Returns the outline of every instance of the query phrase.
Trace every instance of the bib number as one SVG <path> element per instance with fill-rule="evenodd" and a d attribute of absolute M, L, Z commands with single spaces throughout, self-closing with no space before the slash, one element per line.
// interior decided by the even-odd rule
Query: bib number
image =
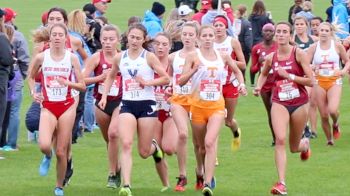
<path fill-rule="evenodd" d="M 68 79 L 62 76 L 48 76 L 44 79 L 46 80 L 47 93 L 48 97 L 53 99 L 56 100 L 66 100 L 66 98 L 68 90 L 67 86 L 59 83 L 58 80 L 58 78 L 63 78 L 61 79 L 66 80 Z"/>
<path fill-rule="evenodd" d="M 114 80 L 110 89 L 108 93 L 108 96 L 118 96 L 119 92 L 120 80 L 121 80 L 120 76 L 117 76 L 115 80 Z M 98 92 L 99 94 L 103 94 L 104 92 L 105 86 L 104 82 L 102 82 L 98 84 Z"/>
<path fill-rule="evenodd" d="M 125 91 L 128 97 L 132 99 L 141 98 L 143 87 L 141 87 L 140 83 L 139 83 L 134 79 L 128 79 L 126 80 L 125 81 Z"/>
<path fill-rule="evenodd" d="M 326 64 L 320 64 L 319 67 L 318 73 L 320 76 L 329 77 L 334 76 L 335 71 L 334 70 L 334 64 L 332 63 L 328 63 Z"/>
<path fill-rule="evenodd" d="M 300 93 L 297 84 L 292 81 L 288 80 L 277 81 L 277 87 L 278 97 L 280 100 L 281 101 L 287 101 L 300 97 Z"/>
<path fill-rule="evenodd" d="M 175 92 L 176 94 L 189 95 L 191 92 L 191 80 L 188 81 L 185 85 L 181 87 L 179 84 L 179 79 L 181 75 L 182 74 L 176 74 L 175 77 L 176 78 L 175 85 Z"/>
<path fill-rule="evenodd" d="M 202 80 L 200 86 L 200 97 L 202 100 L 209 101 L 218 101 L 220 98 L 220 91 L 221 85 L 220 80 Z"/>

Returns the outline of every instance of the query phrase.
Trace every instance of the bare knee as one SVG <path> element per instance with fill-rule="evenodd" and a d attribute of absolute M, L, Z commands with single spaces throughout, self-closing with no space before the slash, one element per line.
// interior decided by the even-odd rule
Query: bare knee
<path fill-rule="evenodd" d="M 275 145 L 280 145 L 285 146 L 286 140 L 285 142 L 285 138 L 277 138 L 276 136 L 275 141 Z"/>
<path fill-rule="evenodd" d="M 67 159 L 67 149 L 65 148 L 57 148 L 56 151 L 56 156 L 58 160 L 62 160 Z"/>
<path fill-rule="evenodd" d="M 163 152 L 168 155 L 171 155 L 175 153 L 176 151 L 176 147 L 174 147 L 176 146 L 172 147 L 168 145 L 163 145 L 162 148 Z"/>
<path fill-rule="evenodd" d="M 187 141 L 188 136 L 187 131 L 182 131 L 178 134 L 180 135 L 178 136 L 180 141 L 185 142 Z"/>
<path fill-rule="evenodd" d="M 108 136 L 109 141 L 114 140 L 118 140 L 119 136 L 118 132 L 116 131 L 109 131 Z"/>
<path fill-rule="evenodd" d="M 145 159 L 149 157 L 150 153 L 149 151 L 151 150 L 148 149 L 143 148 L 139 149 L 139 154 L 141 158 Z"/>
<path fill-rule="evenodd" d="M 122 141 L 122 151 L 127 152 L 131 152 L 132 146 L 132 141 Z"/>
<path fill-rule="evenodd" d="M 39 147 L 41 151 L 42 152 L 46 154 L 46 153 L 51 151 L 51 143 L 49 142 L 40 142 L 39 145 Z"/>
<path fill-rule="evenodd" d="M 205 141 L 205 150 L 207 151 L 211 151 L 215 150 L 216 142 L 217 141 L 212 139 L 208 139 L 206 140 Z"/>

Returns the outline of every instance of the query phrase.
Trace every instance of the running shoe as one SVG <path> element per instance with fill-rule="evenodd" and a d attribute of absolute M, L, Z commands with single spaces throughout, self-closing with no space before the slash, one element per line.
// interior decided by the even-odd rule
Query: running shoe
<path fill-rule="evenodd" d="M 335 139 L 339 139 L 341 134 L 340 131 L 339 124 L 333 124 L 333 138 Z"/>
<path fill-rule="evenodd" d="M 308 125 L 306 125 L 304 129 L 303 138 L 310 138 L 312 134 L 311 133 L 310 129 Z"/>
<path fill-rule="evenodd" d="M 64 182 L 63 180 L 63 185 L 64 187 L 68 185 L 69 185 L 70 181 L 70 179 L 72 176 L 74 171 L 73 170 L 73 165 L 72 156 L 67 162 L 67 167 Z"/>
<path fill-rule="evenodd" d="M 309 141 L 309 139 L 305 138 L 305 141 L 308 145 L 308 149 L 306 151 L 302 151 L 300 154 L 300 157 L 302 161 L 304 161 L 308 160 L 311 155 L 311 151 Z"/>
<path fill-rule="evenodd" d="M 132 194 L 131 189 L 129 185 L 125 185 L 120 189 L 119 194 L 119 196 L 132 196 Z"/>
<path fill-rule="evenodd" d="M 317 133 L 315 132 L 311 132 L 311 137 L 309 138 L 313 139 L 317 138 Z"/>
<path fill-rule="evenodd" d="M 165 186 L 159 191 L 163 193 L 164 192 L 168 191 L 170 188 L 171 187 Z"/>
<path fill-rule="evenodd" d="M 211 187 L 213 189 L 215 189 L 216 185 L 216 179 L 214 175 L 211 180 L 210 188 Z"/>
<path fill-rule="evenodd" d="M 106 187 L 108 188 L 112 188 L 114 189 L 118 188 L 116 181 L 116 175 L 109 175 L 108 178 Z"/>
<path fill-rule="evenodd" d="M 155 162 L 158 163 L 163 159 L 163 153 L 156 140 L 154 139 L 153 138 L 152 143 L 155 147 L 156 148 L 152 156 L 153 156 Z"/>
<path fill-rule="evenodd" d="M 48 173 L 50 166 L 51 161 L 51 157 L 46 157 L 48 156 L 44 155 L 44 158 L 43 158 L 39 167 L 39 174 L 42 176 L 46 176 Z"/>
<path fill-rule="evenodd" d="M 207 184 L 206 183 L 202 191 L 203 195 L 204 196 L 212 196 L 213 194 L 212 188 Z"/>
<path fill-rule="evenodd" d="M 10 152 L 14 151 L 18 151 L 18 148 L 13 148 L 12 146 L 6 145 L 7 146 L 3 146 L 3 151 Z"/>
<path fill-rule="evenodd" d="M 334 142 L 331 140 L 327 142 L 327 146 L 334 146 Z"/>
<path fill-rule="evenodd" d="M 5 158 L 5 156 L 4 158 L 1 154 L 0 156 L 0 160 L 4 160 Z"/>
<path fill-rule="evenodd" d="M 236 151 L 240 148 L 241 142 L 241 130 L 239 127 L 236 132 L 238 133 L 234 133 L 234 137 L 232 139 L 231 145 L 231 149 L 234 153 Z"/>
<path fill-rule="evenodd" d="M 219 166 L 219 162 L 217 157 L 216 156 L 215 165 L 215 166 Z"/>
<path fill-rule="evenodd" d="M 287 189 L 285 185 L 279 182 L 278 182 L 272 187 L 271 192 L 271 194 L 276 195 L 287 195 Z"/>
<path fill-rule="evenodd" d="M 57 186 L 54 190 L 54 192 L 55 196 L 64 196 L 64 192 L 62 188 L 58 187 Z"/>
<path fill-rule="evenodd" d="M 202 190 L 204 187 L 204 180 L 203 175 L 198 175 L 196 172 L 196 179 L 195 190 L 199 191 L 197 190 Z"/>
<path fill-rule="evenodd" d="M 117 170 L 115 177 L 116 175 L 116 178 L 115 183 L 117 187 L 120 187 L 121 185 L 121 170 L 120 168 L 118 172 Z"/>
<path fill-rule="evenodd" d="M 187 180 L 186 176 L 182 175 L 178 176 L 180 177 L 177 177 L 178 181 L 177 180 L 177 184 L 175 188 L 175 191 L 179 192 L 183 192 L 185 191 L 185 187 L 187 184 Z"/>

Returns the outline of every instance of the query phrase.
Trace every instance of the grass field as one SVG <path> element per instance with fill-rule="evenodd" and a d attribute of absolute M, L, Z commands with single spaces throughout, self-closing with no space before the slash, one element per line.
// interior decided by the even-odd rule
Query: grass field
<path fill-rule="evenodd" d="M 216 169 L 217 187 L 214 195 L 249 195 L 269 195 L 270 188 L 277 179 L 276 170 L 274 164 L 274 149 L 270 147 L 271 138 L 267 123 L 267 118 L 260 98 L 253 97 L 251 93 L 248 97 L 240 98 L 236 115 L 243 133 L 241 150 L 233 154 L 230 150 L 231 135 L 227 128 L 223 128 L 220 134 L 220 138 L 218 156 L 220 164 Z M 319 137 L 312 141 L 312 158 L 305 163 L 300 161 L 299 154 L 288 154 L 287 182 L 289 195 L 306 196 L 341 195 L 348 195 L 350 191 L 350 169 L 348 165 L 350 161 L 350 133 L 346 130 L 350 128 L 348 117 L 350 113 L 350 91 L 348 79 L 344 79 L 344 88 L 341 106 L 341 114 L 340 123 L 343 135 L 334 147 L 327 147 L 325 137 L 320 127 L 318 129 Z M 54 162 L 47 177 L 39 177 L 38 172 L 38 165 L 42 156 L 36 144 L 27 142 L 25 125 L 21 123 L 18 152 L 4 152 L 5 160 L 0 160 L 0 196 L 52 195 L 55 181 L 55 171 Z M 117 191 L 105 188 L 107 177 L 107 166 L 106 147 L 99 131 L 92 134 L 86 134 L 73 146 L 74 162 L 74 175 L 69 186 L 65 190 L 66 195 L 117 195 Z M 189 154 L 187 167 L 189 184 L 186 193 L 178 193 L 171 191 L 160 193 L 161 183 L 155 171 L 152 159 L 142 160 L 134 149 L 134 163 L 132 179 L 133 195 L 200 195 L 200 192 L 194 192 L 195 174 L 195 159 L 192 148 L 191 140 L 189 140 Z M 41 13 L 51 7 L 57 5 L 70 10 L 82 7 L 87 0 L 0 0 L 0 7 L 11 7 L 18 12 L 17 24 L 22 32 L 29 38 L 31 30 L 39 26 Z M 107 15 L 110 21 L 125 30 L 127 18 L 132 15 L 142 16 L 145 9 L 150 8 L 153 1 L 149 0 L 114 0 L 111 4 Z M 267 8 L 271 10 L 275 21 L 286 20 L 289 6 L 294 2 L 290 0 L 265 0 Z M 175 185 L 178 173 L 176 157 L 167 157 L 169 164 L 169 173 L 171 184 Z M 329 0 L 313 0 L 316 14 L 324 17 L 324 11 L 329 5 Z M 31 100 L 25 86 L 24 98 L 21 116 L 23 120 Z M 250 10 L 253 1 L 235 0 L 231 2 L 235 5 L 242 3 L 246 4 Z M 174 5 L 173 0 L 160 0 L 168 9 Z M 253 89 L 249 88 L 249 93 Z"/>

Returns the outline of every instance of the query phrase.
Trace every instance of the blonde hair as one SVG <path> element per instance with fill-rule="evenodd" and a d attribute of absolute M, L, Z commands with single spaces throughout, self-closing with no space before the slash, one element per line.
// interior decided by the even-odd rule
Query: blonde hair
<path fill-rule="evenodd" d="M 165 27 L 164 32 L 168 33 L 173 41 L 177 41 L 181 40 L 181 32 L 182 28 L 185 23 L 183 20 L 174 20 L 172 21 Z"/>
<path fill-rule="evenodd" d="M 86 23 L 86 16 L 85 12 L 80 9 L 76 9 L 69 13 L 68 18 L 68 29 L 78 33 L 81 35 L 84 35 L 85 31 Z"/>
<path fill-rule="evenodd" d="M 32 39 L 34 43 L 38 43 L 45 42 L 49 41 L 50 34 L 49 33 L 49 29 L 46 27 L 42 27 L 37 29 L 33 31 L 32 32 Z"/>
<path fill-rule="evenodd" d="M 177 8 L 172 8 L 174 9 L 170 9 L 172 10 L 170 11 L 165 23 L 165 27 L 166 27 L 172 22 L 179 19 L 178 10 Z"/>
<path fill-rule="evenodd" d="M 320 28 L 321 25 L 325 25 L 329 27 L 330 29 L 331 36 L 333 40 L 337 40 L 337 38 L 335 34 L 337 32 L 342 32 L 342 29 L 341 31 L 340 26 L 332 24 L 332 23 L 327 22 L 324 22 L 320 23 L 320 24 L 318 28 Z"/>
<path fill-rule="evenodd" d="M 115 31 L 117 35 L 117 38 L 120 39 L 121 39 L 120 31 L 118 27 L 114 25 L 110 24 L 106 24 L 108 25 L 103 26 L 101 30 L 100 34 L 102 37 L 102 33 L 105 31 Z"/>
<path fill-rule="evenodd" d="M 211 25 L 202 25 L 199 29 L 198 37 L 199 36 L 200 36 L 205 29 L 212 29 L 214 32 L 215 35 L 215 30 L 213 26 Z"/>

